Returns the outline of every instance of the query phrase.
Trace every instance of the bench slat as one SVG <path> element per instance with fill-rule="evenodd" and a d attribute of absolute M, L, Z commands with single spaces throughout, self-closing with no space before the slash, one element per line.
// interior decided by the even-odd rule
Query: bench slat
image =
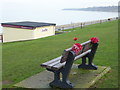
<path fill-rule="evenodd" d="M 62 56 L 61 56 L 59 57 L 58 57 L 47 62 L 41 64 L 42 67 L 48 67 L 46 66 L 57 61 L 61 59 Z"/>
<path fill-rule="evenodd" d="M 64 66 L 66 62 L 62 62 L 64 63 L 59 63 L 52 67 L 51 68 L 51 69 L 56 70 L 57 70 Z"/>
<path fill-rule="evenodd" d="M 82 46 L 86 44 L 91 43 L 91 40 L 89 40 L 83 43 L 81 43 Z"/>
<path fill-rule="evenodd" d="M 65 49 L 61 58 L 60 63 L 61 63 L 65 62 L 68 56 L 69 52 L 70 51 L 65 51 Z"/>
<path fill-rule="evenodd" d="M 49 68 L 52 69 L 57 70 L 64 66 L 66 62 L 62 63 L 59 63 Z M 80 59 L 82 57 L 91 52 L 91 50 L 89 50 L 85 52 L 77 56 L 76 56 L 74 60 Z"/>
<path fill-rule="evenodd" d="M 91 52 L 91 50 L 87 50 L 87 51 L 75 57 L 75 60 L 79 59 L 87 54 Z"/>
<path fill-rule="evenodd" d="M 83 47 L 83 48 L 80 52 L 79 54 L 81 54 L 88 50 L 92 47 L 91 40 L 89 40 L 81 44 Z M 73 48 L 67 48 L 69 49 L 65 49 L 62 56 L 60 63 L 62 63 L 66 61 L 67 60 L 68 52 Z"/>
<path fill-rule="evenodd" d="M 50 68 L 55 65 L 61 62 L 60 61 L 60 60 L 57 61 L 48 65 L 47 68 Z"/>
<path fill-rule="evenodd" d="M 82 53 L 88 50 L 92 47 L 92 44 L 90 43 L 86 43 L 88 44 L 83 45 Z"/>
<path fill-rule="evenodd" d="M 90 41 L 92 40 L 89 40 L 83 43 L 81 43 L 82 46 L 87 44 L 92 42 Z M 67 48 L 69 49 L 65 49 L 65 51 L 69 51 L 73 48 Z"/>

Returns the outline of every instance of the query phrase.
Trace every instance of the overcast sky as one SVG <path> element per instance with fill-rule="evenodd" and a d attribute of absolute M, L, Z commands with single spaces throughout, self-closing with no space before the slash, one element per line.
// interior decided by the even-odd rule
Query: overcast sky
<path fill-rule="evenodd" d="M 0 10 L 1 10 L 0 14 L 1 12 L 0 16 L 1 18 L 1 15 L 4 16 L 8 15 L 12 13 L 13 14 L 18 12 L 21 13 L 25 13 L 25 12 L 27 13 L 28 11 L 32 13 L 32 12 L 36 11 L 36 12 L 38 11 L 42 13 L 42 12 L 46 11 L 50 10 L 48 11 L 55 10 L 53 11 L 58 10 L 60 10 L 66 8 L 84 8 L 88 7 L 101 6 L 114 6 L 112 5 L 117 6 L 119 1 L 120 0 L 0 0 Z"/>
<path fill-rule="evenodd" d="M 99 6 L 107 6 L 118 5 L 119 0 L 2 0 L 2 5 L 3 7 L 1 8 L 6 8 L 10 5 L 17 6 L 15 7 L 20 6 L 22 7 L 22 5 L 24 6 L 25 4 L 27 8 L 27 6 L 35 7 L 38 6 L 36 7 L 40 7 L 44 9 L 45 8 L 49 9 L 53 8 L 51 9 L 56 8 L 56 9 L 59 8 L 57 9 L 66 8 L 82 8 L 86 7 Z"/>

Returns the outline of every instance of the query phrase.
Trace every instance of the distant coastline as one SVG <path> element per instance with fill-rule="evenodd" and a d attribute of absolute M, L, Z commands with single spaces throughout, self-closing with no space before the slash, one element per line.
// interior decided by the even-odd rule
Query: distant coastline
<path fill-rule="evenodd" d="M 95 7 L 81 8 L 66 8 L 61 10 L 68 10 L 81 11 L 94 11 L 107 12 L 118 12 L 118 6 L 103 6 L 105 7 L 101 6 L 103 7 Z"/>

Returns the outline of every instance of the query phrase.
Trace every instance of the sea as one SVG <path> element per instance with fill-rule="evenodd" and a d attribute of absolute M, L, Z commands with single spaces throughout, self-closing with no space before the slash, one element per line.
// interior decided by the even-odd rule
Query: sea
<path fill-rule="evenodd" d="M 61 25 L 75 23 L 80 22 L 84 22 L 98 20 L 106 19 L 116 17 L 118 17 L 118 12 L 102 12 L 98 11 L 100 12 L 96 11 L 80 11 L 64 10 L 60 9 L 62 10 L 47 10 L 43 11 L 45 10 L 39 12 L 39 10 L 26 12 L 26 10 L 24 10 L 21 12 L 16 12 L 12 11 L 15 13 L 10 12 L 12 13 L 9 12 L 8 14 L 8 12 L 3 14 L 2 15 L 1 23 L 10 22 L 28 21 L 43 22 L 52 23 L 56 23 L 56 25 Z M 3 31 L 1 26 L 0 29 L 0 33 L 4 32 Z"/>

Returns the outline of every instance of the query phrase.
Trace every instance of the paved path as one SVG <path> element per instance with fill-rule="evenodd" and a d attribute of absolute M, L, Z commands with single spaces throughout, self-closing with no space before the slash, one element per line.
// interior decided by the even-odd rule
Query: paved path
<path fill-rule="evenodd" d="M 71 70 L 69 77 L 69 80 L 76 86 L 73 88 L 88 88 L 93 85 L 104 75 L 111 69 L 110 67 L 100 66 L 98 66 L 98 70 L 88 70 L 78 69 L 78 64 L 74 64 Z M 49 83 L 54 80 L 53 79 L 54 74 L 51 72 L 45 70 L 45 71 L 39 73 L 35 75 L 25 79 L 25 80 L 22 81 L 14 85 L 16 87 L 31 88 L 37 88 L 35 89 L 39 88 L 37 89 L 42 88 L 52 88 L 50 87 L 49 87 Z"/>

